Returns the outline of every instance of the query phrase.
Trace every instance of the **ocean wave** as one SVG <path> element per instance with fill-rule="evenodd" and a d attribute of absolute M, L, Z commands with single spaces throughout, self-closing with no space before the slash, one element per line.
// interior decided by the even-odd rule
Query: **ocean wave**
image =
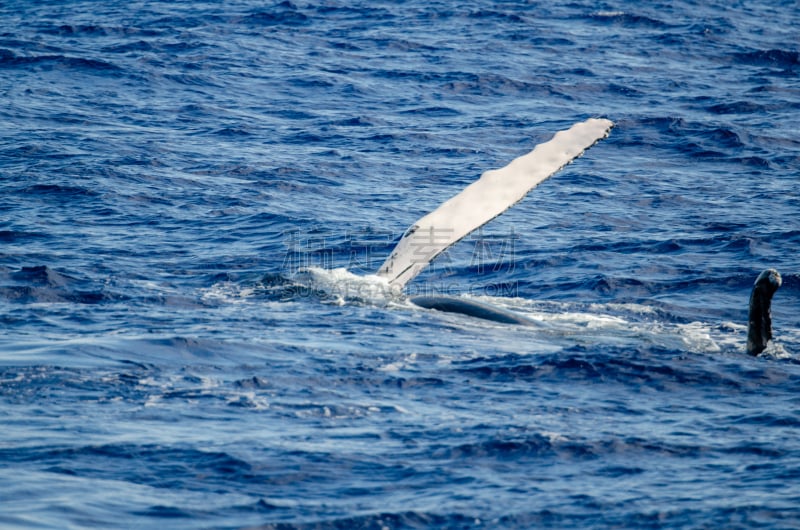
<path fill-rule="evenodd" d="M 43 265 L 39 266 L 23 267 L 17 271 L 9 272 L 0 276 L 0 298 L 17 304 L 58 303 L 95 304 L 128 300 L 129 297 L 118 292 L 106 290 L 104 286 L 96 286 L 92 280 L 78 278 Z"/>
<path fill-rule="evenodd" d="M 650 16 L 622 11 L 598 11 L 591 14 L 590 18 L 595 21 L 605 24 L 611 24 L 620 25 L 624 27 L 637 28 L 666 29 L 674 26 L 666 22 Z"/>
<path fill-rule="evenodd" d="M 736 62 L 747 65 L 754 66 L 774 67 L 786 69 L 788 71 L 792 71 L 800 65 L 800 52 L 793 50 L 770 49 L 768 50 L 756 50 L 745 52 L 740 52 L 732 55 Z"/>
<path fill-rule="evenodd" d="M 296 27 L 302 26 L 309 23 L 309 17 L 293 3 L 288 1 L 283 1 L 274 5 L 271 9 L 258 11 L 248 14 L 244 20 L 249 24 L 261 26 L 273 26 Z"/>
<path fill-rule="evenodd" d="M 0 68 L 20 68 L 22 69 L 37 66 L 54 67 L 61 67 L 78 70 L 104 76 L 122 73 L 124 69 L 108 61 L 88 58 L 76 57 L 60 55 L 36 55 L 32 56 L 22 55 L 17 55 L 8 50 L 3 50 L 0 54 Z"/>

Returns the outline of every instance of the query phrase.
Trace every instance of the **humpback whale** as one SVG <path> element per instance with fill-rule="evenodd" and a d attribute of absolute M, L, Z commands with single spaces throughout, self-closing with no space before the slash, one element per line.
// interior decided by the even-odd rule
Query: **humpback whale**
<path fill-rule="evenodd" d="M 551 140 L 538 145 L 530 152 L 515 159 L 503 168 L 487 171 L 476 181 L 412 225 L 404 234 L 376 274 L 386 279 L 391 287 L 401 290 L 442 252 L 470 233 L 504 212 L 523 198 L 535 187 L 578 157 L 597 142 L 607 137 L 614 125 L 610 120 L 592 118 L 556 133 Z M 773 295 L 781 285 L 781 277 L 777 270 L 767 269 L 758 276 L 750 296 L 747 353 L 755 356 L 763 352 L 772 337 L 770 306 Z M 423 308 L 458 313 L 495 322 L 531 326 L 538 326 L 536 322 L 519 314 L 477 301 L 447 296 L 416 296 L 409 299 L 412 303 Z"/>
<path fill-rule="evenodd" d="M 755 282 L 750 296 L 748 325 L 747 348 L 747 353 L 751 355 L 756 356 L 763 352 L 768 343 L 772 339 L 771 304 L 773 296 L 782 283 L 782 279 L 778 271 L 774 269 L 767 269 L 760 273 Z"/>

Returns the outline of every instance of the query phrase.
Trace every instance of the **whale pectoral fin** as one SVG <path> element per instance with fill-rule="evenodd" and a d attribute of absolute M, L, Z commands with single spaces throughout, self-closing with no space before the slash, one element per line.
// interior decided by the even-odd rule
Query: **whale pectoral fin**
<path fill-rule="evenodd" d="M 418 274 L 443 251 L 520 201 L 528 192 L 576 158 L 594 144 L 608 135 L 614 123 L 605 119 L 589 119 L 557 133 L 547 142 L 538 145 L 530 152 L 517 158 L 501 169 L 488 171 L 462 191 L 419 220 L 405 233 L 377 273 L 388 280 L 394 286 L 401 288 Z"/>

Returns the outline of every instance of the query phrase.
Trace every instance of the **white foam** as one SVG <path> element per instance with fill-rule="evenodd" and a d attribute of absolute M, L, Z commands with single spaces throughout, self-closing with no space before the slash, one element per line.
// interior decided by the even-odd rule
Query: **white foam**
<path fill-rule="evenodd" d="M 417 353 L 411 353 L 403 358 L 390 363 L 384 365 L 378 368 L 379 371 L 388 372 L 397 372 L 412 367 L 416 363 L 417 359 Z"/>
<path fill-rule="evenodd" d="M 641 304 L 599 304 L 583 304 L 563 302 L 540 302 L 517 298 L 478 297 L 484 302 L 515 311 L 545 325 L 534 332 L 542 338 L 567 344 L 596 345 L 628 345 L 635 347 L 646 345 L 702 353 L 713 353 L 728 349 L 744 349 L 745 334 L 738 329 L 733 332 L 720 326 L 702 322 L 680 323 L 667 322 L 660 318 L 655 308 Z"/>
<path fill-rule="evenodd" d="M 208 301 L 232 303 L 238 303 L 247 300 L 256 290 L 252 287 L 245 287 L 229 281 L 225 281 L 213 285 L 209 288 L 201 289 L 200 293 L 203 300 Z"/>

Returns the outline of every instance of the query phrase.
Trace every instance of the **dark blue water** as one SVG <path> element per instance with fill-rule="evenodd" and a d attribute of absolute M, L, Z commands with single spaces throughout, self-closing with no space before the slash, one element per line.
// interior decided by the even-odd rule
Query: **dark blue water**
<path fill-rule="evenodd" d="M 800 522 L 800 88 L 800 10 L 795 2 L 460 2 L 236 2 L 0 2 L 0 519 L 3 528 L 791 528 Z M 542 323 L 541 328 L 519 328 L 423 310 L 372 294 L 369 280 L 407 226 L 489 169 L 499 167 L 571 124 L 597 115 L 617 122 L 611 135 L 511 210 L 453 248 L 408 287 L 409 292 L 448 292 L 518 310 Z M 779 268 L 785 281 L 773 304 L 776 339 L 762 358 L 744 354 L 747 298 L 754 279 L 764 267 Z"/>

